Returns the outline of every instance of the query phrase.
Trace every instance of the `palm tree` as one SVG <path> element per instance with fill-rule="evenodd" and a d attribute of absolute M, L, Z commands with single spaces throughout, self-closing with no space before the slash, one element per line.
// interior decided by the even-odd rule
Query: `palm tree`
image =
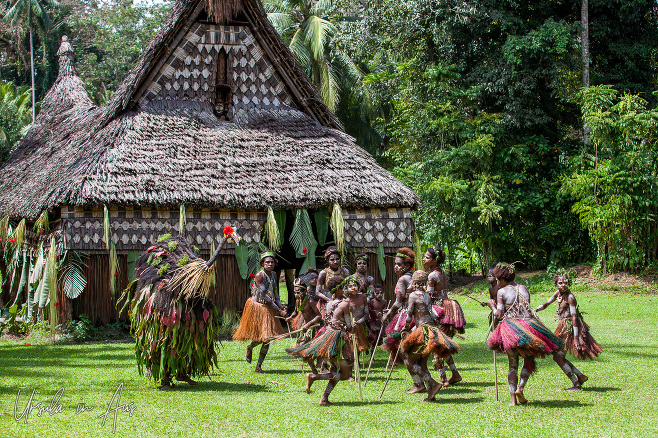
<path fill-rule="evenodd" d="M 349 89 L 353 86 L 359 84 L 362 74 L 346 53 L 336 47 L 331 48 L 331 42 L 337 31 L 337 26 L 329 18 L 333 5 L 333 0 L 263 0 L 264 6 L 270 21 L 298 59 L 329 108 L 334 111 L 340 98 L 341 84 L 344 89 Z"/>
<path fill-rule="evenodd" d="M 34 122 L 36 105 L 35 98 L 35 80 L 34 67 L 33 44 L 33 27 L 35 16 L 41 28 L 48 29 L 53 26 L 45 7 L 55 9 L 62 9 L 63 5 L 56 0 L 17 0 L 16 2 L 6 14 L 3 20 L 6 22 L 10 22 L 12 26 L 16 25 L 22 16 L 25 16 L 26 23 L 29 30 L 30 40 L 31 75 L 32 87 L 32 119 Z"/>
<path fill-rule="evenodd" d="M 17 87 L 12 82 L 0 82 L 0 163 L 2 163 L 19 141 L 25 134 L 31 125 L 29 103 L 30 95 L 30 91 L 27 86 Z"/>

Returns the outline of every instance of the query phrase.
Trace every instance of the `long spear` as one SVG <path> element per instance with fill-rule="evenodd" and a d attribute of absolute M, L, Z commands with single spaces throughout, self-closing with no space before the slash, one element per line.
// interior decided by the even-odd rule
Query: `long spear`
<path fill-rule="evenodd" d="M 289 336 L 300 332 L 306 329 L 300 329 L 291 332 L 280 335 L 271 336 L 267 338 L 264 339 L 264 342 L 268 342 L 281 340 L 284 339 Z M 319 324 L 316 324 L 310 327 L 309 326 L 309 330 L 311 328 L 319 327 Z"/>
<path fill-rule="evenodd" d="M 397 358 L 400 351 L 401 344 L 400 344 L 396 352 L 395 357 L 391 365 L 390 370 L 388 375 L 384 386 L 380 395 L 380 401 L 382 397 L 385 390 L 387 386 L 387 384 L 391 376 L 393 369 L 394 369 Z"/>

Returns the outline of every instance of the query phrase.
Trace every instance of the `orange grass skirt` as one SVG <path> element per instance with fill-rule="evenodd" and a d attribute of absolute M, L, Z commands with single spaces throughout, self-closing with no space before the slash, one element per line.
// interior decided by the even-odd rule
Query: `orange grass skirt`
<path fill-rule="evenodd" d="M 259 303 L 250 298 L 246 301 L 239 326 L 233 335 L 233 340 L 238 341 L 248 341 L 265 342 L 265 339 L 274 336 L 278 336 L 285 333 L 279 321 L 275 316 L 274 309 L 268 305 Z"/>

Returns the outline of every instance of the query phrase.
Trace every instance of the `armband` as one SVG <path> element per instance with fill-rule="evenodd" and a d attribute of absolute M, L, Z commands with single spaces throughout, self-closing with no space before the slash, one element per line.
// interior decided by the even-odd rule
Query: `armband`
<path fill-rule="evenodd" d="M 573 333 L 575 338 L 578 338 L 579 336 L 579 328 L 575 326 L 573 326 Z"/>
<path fill-rule="evenodd" d="M 427 286 L 427 292 L 430 293 L 434 291 L 435 290 L 434 286 Z"/>
<path fill-rule="evenodd" d="M 568 306 L 570 307 L 570 311 L 571 315 L 576 315 L 577 313 L 577 307 L 572 305 Z"/>

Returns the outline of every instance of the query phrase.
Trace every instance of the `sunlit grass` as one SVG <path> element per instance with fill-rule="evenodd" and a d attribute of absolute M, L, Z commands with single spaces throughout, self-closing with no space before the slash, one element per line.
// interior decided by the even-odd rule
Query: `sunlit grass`
<path fill-rule="evenodd" d="M 119 411 L 116 423 L 116 436 L 145 437 L 180 436 L 188 437 L 277 436 L 367 437 L 380 436 L 449 436 L 478 437 L 524 435 L 534 437 L 576 436 L 581 437 L 618 437 L 655 436 L 658 432 L 658 377 L 655 372 L 658 361 L 658 296 L 578 290 L 577 298 L 594 335 L 606 350 L 596 361 L 572 361 L 590 377 L 582 393 L 570 393 L 563 390 L 571 384 L 550 358 L 538 361 L 539 369 L 526 388 L 529 405 L 510 409 L 506 384 L 507 362 L 505 356 L 498 355 L 499 402 L 495 400 L 493 354 L 482 344 L 487 328 L 487 311 L 463 295 L 456 296 L 462 304 L 468 321 L 466 340 L 460 341 L 461 351 L 455 358 L 465 381 L 438 393 L 438 403 L 422 403 L 423 395 L 409 395 L 402 392 L 412 384 L 404 368 L 396 368 L 381 401 L 379 397 L 384 381 L 385 354 L 379 350 L 362 402 L 355 383 L 341 382 L 330 396 L 336 406 L 323 408 L 316 405 L 325 386 L 317 381 L 310 396 L 303 391 L 304 380 L 299 362 L 285 355 L 284 348 L 290 346 L 289 339 L 273 344 L 264 366 L 267 373 L 260 375 L 253 372 L 253 366 L 244 362 L 244 344 L 223 341 L 219 368 L 195 387 L 178 383 L 171 392 L 158 391 L 155 383 L 137 375 L 131 344 L 117 343 L 103 344 L 57 345 L 0 341 L 0 436 L 48 436 L 87 437 L 112 435 L 113 413 L 103 427 L 98 416 L 104 412 L 118 385 L 124 383 L 120 404 L 134 403 L 134 417 Z M 39 418 L 34 410 L 25 423 L 16 421 L 13 414 L 17 391 L 21 390 L 18 408 L 20 415 L 33 388 L 37 390 L 34 401 L 49 404 L 59 387 L 64 388 L 61 402 L 65 411 L 51 416 L 45 413 Z M 527 281 L 533 286 L 533 304 L 537 305 L 551 295 L 552 287 L 547 279 Z M 539 314 L 549 327 L 555 327 L 553 306 Z M 479 285 L 468 292 L 481 301 L 486 297 L 486 286 Z M 79 402 L 93 407 L 93 411 L 75 414 Z"/>

